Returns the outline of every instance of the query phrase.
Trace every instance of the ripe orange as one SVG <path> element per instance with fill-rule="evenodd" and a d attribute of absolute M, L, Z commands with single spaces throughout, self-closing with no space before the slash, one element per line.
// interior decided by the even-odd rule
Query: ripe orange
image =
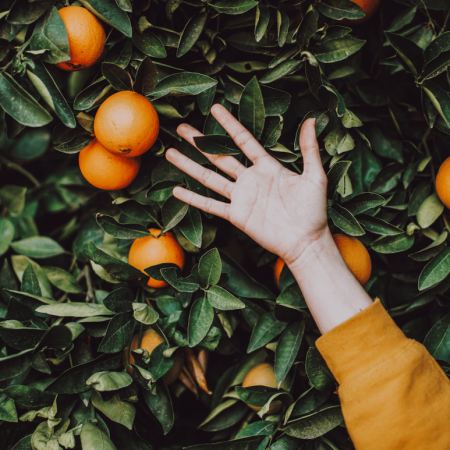
<path fill-rule="evenodd" d="M 75 71 L 84 69 L 93 65 L 99 59 L 103 52 L 106 36 L 103 26 L 95 16 L 85 8 L 77 6 L 67 6 L 58 11 L 65 25 L 68 36 L 71 60 L 55 64 L 60 68 L 67 71 Z"/>
<path fill-rule="evenodd" d="M 150 228 L 149 232 L 158 237 L 149 236 L 137 239 L 133 243 L 128 254 L 129 264 L 142 271 L 152 266 L 164 263 L 173 263 L 183 269 L 184 265 L 184 252 L 172 233 L 168 232 L 162 235 L 159 229 Z M 166 282 L 157 280 L 150 278 L 147 284 L 151 287 L 156 288 L 161 288 L 167 286 Z"/>
<path fill-rule="evenodd" d="M 346 19 L 345 22 L 348 23 L 359 24 L 364 22 L 371 18 L 378 8 L 380 3 L 380 0 L 350 0 L 360 6 L 366 15 L 364 18 L 355 20 L 350 20 Z"/>
<path fill-rule="evenodd" d="M 344 260 L 352 273 L 359 282 L 363 286 L 367 283 L 370 277 L 372 268 L 370 255 L 364 245 L 357 239 L 353 237 L 341 234 L 334 234 L 333 239 Z M 278 258 L 274 268 L 274 275 L 276 284 L 280 288 L 279 283 L 280 275 L 285 263 L 281 258 Z M 450 182 L 449 184 L 449 194 L 450 192 Z M 450 161 L 449 163 L 449 170 L 450 168 Z"/>
<path fill-rule="evenodd" d="M 130 91 L 122 91 L 114 94 L 102 103 L 96 114 L 94 122 L 94 131 L 96 136 L 99 141 L 106 149 L 112 153 L 129 158 L 138 156 L 146 152 L 155 142 L 159 133 L 159 120 L 158 115 L 152 104 L 143 96 L 137 93 Z"/>
<path fill-rule="evenodd" d="M 277 382 L 274 370 L 273 365 L 269 363 L 262 363 L 252 368 L 246 375 L 242 383 L 242 387 L 260 386 L 264 386 L 273 388 L 277 388 Z M 270 406 L 268 414 L 277 414 L 281 410 L 282 404 L 280 401 L 275 401 Z M 289 377 L 286 377 L 281 386 L 282 389 L 286 389 L 290 382 Z M 252 410 L 258 411 L 262 409 L 259 407 L 248 405 Z"/>
<path fill-rule="evenodd" d="M 109 153 L 95 138 L 90 144 L 79 153 L 79 166 L 82 173 L 86 180 L 91 184 L 100 189 L 109 190 L 116 190 L 126 188 L 134 179 L 139 171 L 141 163 L 140 157 L 134 158 L 125 158 Z"/>
<path fill-rule="evenodd" d="M 280 258 L 278 258 L 275 264 L 274 270 L 274 274 L 275 280 L 277 286 L 281 291 L 280 284 L 280 277 L 282 270 L 285 265 L 285 262 Z"/>
<path fill-rule="evenodd" d="M 141 344 L 139 348 L 147 350 L 150 355 L 156 347 L 165 341 L 157 332 L 152 329 L 148 329 L 142 334 Z M 179 376 L 183 367 L 183 360 L 179 352 L 176 352 L 175 362 L 171 369 L 161 378 L 168 386 L 175 381 Z M 136 333 L 133 337 L 131 343 L 129 352 L 130 364 L 134 364 L 135 360 L 131 352 L 138 348 L 139 337 L 139 333 Z M 125 351 L 123 358 L 123 363 L 125 368 L 127 361 L 127 355 Z M 132 374 L 132 369 L 128 368 L 128 373 Z"/>
<path fill-rule="evenodd" d="M 372 267 L 370 255 L 364 245 L 357 239 L 353 237 L 341 234 L 334 234 L 333 238 L 344 260 L 352 273 L 362 286 L 366 284 L 370 278 Z"/>
<path fill-rule="evenodd" d="M 436 179 L 436 190 L 439 197 L 442 202 L 448 208 L 450 208 L 450 156 L 442 164 L 439 169 Z"/>

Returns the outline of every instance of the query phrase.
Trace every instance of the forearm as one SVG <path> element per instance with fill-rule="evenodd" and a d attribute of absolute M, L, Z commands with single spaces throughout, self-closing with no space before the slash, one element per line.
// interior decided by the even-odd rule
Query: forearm
<path fill-rule="evenodd" d="M 372 304 L 372 300 L 349 270 L 334 242 L 330 231 L 327 227 L 319 238 L 312 242 L 295 261 L 288 263 L 290 269 L 299 285 L 314 319 L 322 334 L 334 328 L 360 312 Z"/>

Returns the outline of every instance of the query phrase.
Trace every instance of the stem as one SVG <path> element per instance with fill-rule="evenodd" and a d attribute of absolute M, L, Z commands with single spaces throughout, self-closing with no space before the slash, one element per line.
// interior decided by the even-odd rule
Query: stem
<path fill-rule="evenodd" d="M 292 162 L 291 164 L 296 170 L 299 174 L 302 174 L 301 170 L 299 168 L 295 163 L 296 162 Z"/>
<path fill-rule="evenodd" d="M 90 298 L 93 302 L 95 298 L 92 282 L 90 275 L 89 267 L 90 266 L 86 265 L 83 270 L 84 270 L 85 274 L 87 289 L 86 302 L 88 302 Z"/>
<path fill-rule="evenodd" d="M 450 9 L 447 14 L 443 25 L 441 30 L 440 31 L 438 35 L 439 36 L 444 32 L 448 22 L 450 15 Z"/>
<path fill-rule="evenodd" d="M 37 179 L 29 172 L 25 169 L 19 165 L 5 158 L 0 156 L 0 163 L 2 163 L 8 168 L 16 171 L 20 173 L 30 180 L 33 184 L 36 187 L 40 187 L 41 185 Z"/>
<path fill-rule="evenodd" d="M 421 0 L 421 2 L 425 10 L 428 17 L 429 21 L 430 24 L 433 29 L 434 34 L 436 35 L 436 32 L 435 27 L 433 21 L 431 17 L 424 1 L 425 0 Z"/>

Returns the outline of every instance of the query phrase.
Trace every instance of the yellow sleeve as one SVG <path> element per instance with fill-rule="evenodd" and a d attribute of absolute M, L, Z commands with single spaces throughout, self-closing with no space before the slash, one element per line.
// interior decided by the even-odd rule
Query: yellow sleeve
<path fill-rule="evenodd" d="M 356 450 L 450 450 L 450 381 L 438 364 L 421 343 L 407 338 L 395 323 L 377 298 L 372 305 L 344 323 L 324 335 L 316 341 L 317 347 L 340 386 L 338 390 L 346 426 Z"/>

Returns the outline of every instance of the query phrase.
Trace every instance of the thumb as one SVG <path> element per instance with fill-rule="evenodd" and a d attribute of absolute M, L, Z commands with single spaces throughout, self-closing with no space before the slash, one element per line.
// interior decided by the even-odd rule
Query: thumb
<path fill-rule="evenodd" d="M 308 118 L 303 124 L 301 128 L 299 140 L 300 147 L 304 162 L 304 174 L 308 176 L 319 176 L 324 174 L 323 168 L 319 151 L 319 145 L 316 137 L 315 126 L 315 118 Z"/>

